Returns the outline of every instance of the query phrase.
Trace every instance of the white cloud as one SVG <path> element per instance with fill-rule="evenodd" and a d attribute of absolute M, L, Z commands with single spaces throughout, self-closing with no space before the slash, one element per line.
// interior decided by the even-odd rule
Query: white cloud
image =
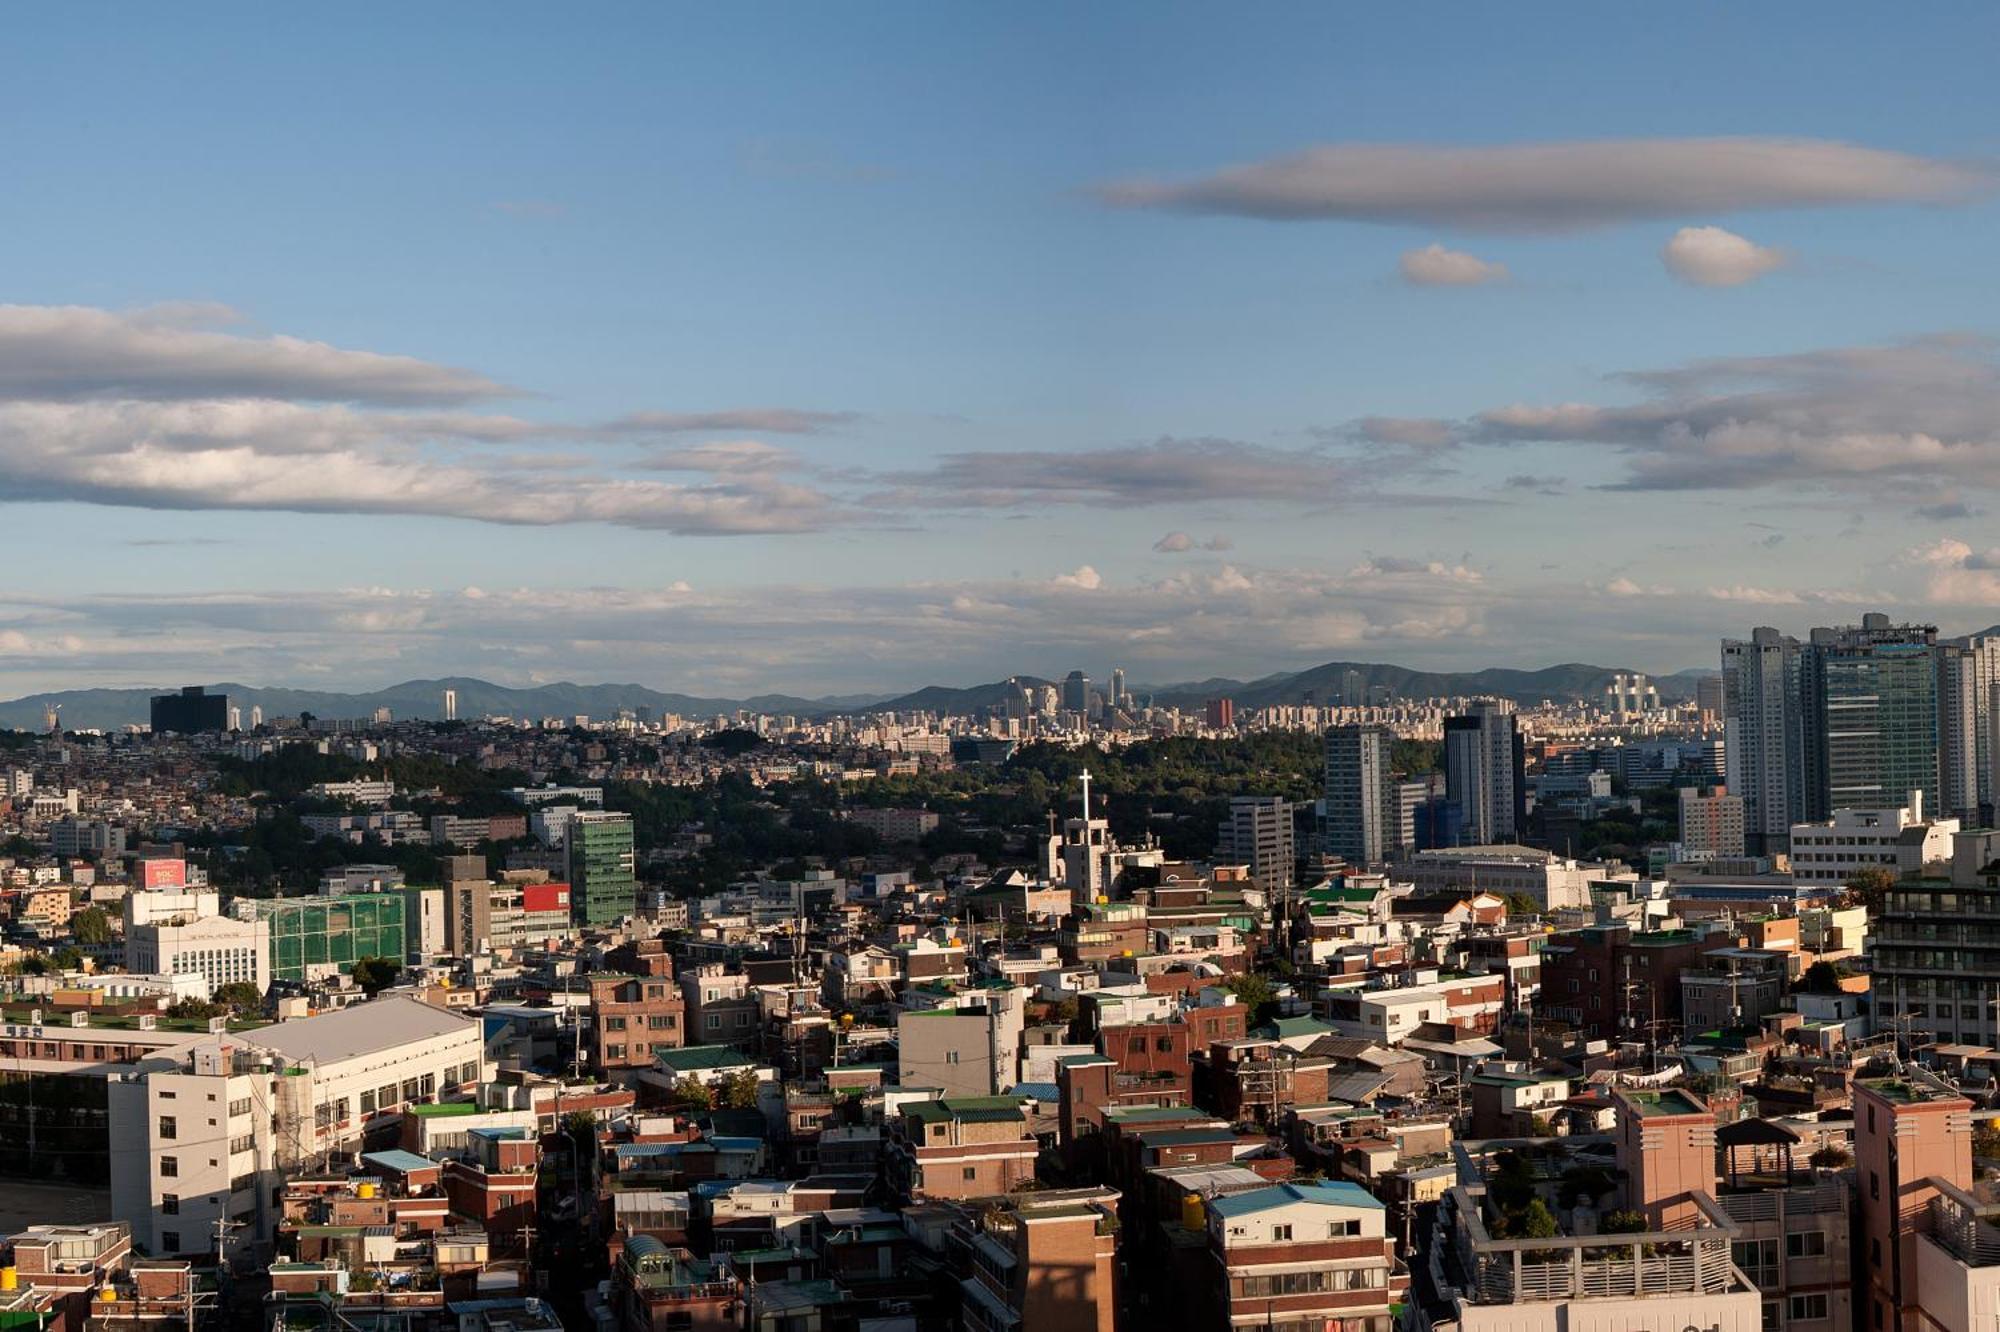
<path fill-rule="evenodd" d="M 1091 565 L 1083 565 L 1071 573 L 1059 575 L 1050 580 L 1053 587 L 1081 590 L 1098 590 L 1103 582 L 1101 575 Z"/>
<path fill-rule="evenodd" d="M 762 473 L 795 468 L 799 465 L 798 456 L 788 451 L 755 440 L 713 442 L 685 447 L 656 449 L 641 456 L 637 465 L 651 470 L 696 472 L 713 474 Z"/>
<path fill-rule="evenodd" d="M 1989 607 L 2000 602 L 2000 547 L 1978 550 L 1960 539 L 1947 537 L 1908 552 L 1908 562 L 1930 568 L 1927 593 L 1930 600 L 1939 604 Z"/>
<path fill-rule="evenodd" d="M 783 434 L 812 434 L 854 424 L 862 420 L 859 413 L 843 411 L 812 411 L 789 408 L 767 407 L 684 413 L 649 411 L 632 413 L 618 418 L 600 428 L 606 433 L 644 435 L 742 431 Z"/>
<path fill-rule="evenodd" d="M 1670 274 L 1687 284 L 1710 287 L 1732 287 L 1744 285 L 1786 264 L 1788 258 L 1782 250 L 1760 246 L 1742 236 L 1714 226 L 1682 227 L 1662 247 L 1661 259 Z"/>
<path fill-rule="evenodd" d="M 231 314 L 224 306 L 176 304 L 123 313 L 85 307 L 0 305 L 0 398 L 47 400 L 108 399 L 280 398 L 393 405 L 451 404 L 508 394 L 513 390 L 475 373 L 406 357 L 343 349 L 290 336 L 247 337 L 202 328 Z"/>
<path fill-rule="evenodd" d="M 1333 144 L 1177 182 L 1138 177 L 1101 186 L 1096 194 L 1107 206 L 1283 220 L 1333 220 L 1449 226 L 1467 230 L 1549 232 L 1644 219 L 1762 209 L 1889 203 L 1947 203 L 1967 200 L 1991 190 L 1996 180 L 1990 168 L 1825 140 L 1761 137 L 1569 141 L 1474 147 L 1351 143 Z"/>
<path fill-rule="evenodd" d="M 1235 499 L 1256 499 L 1303 505 L 1331 502 L 1368 492 L 1361 468 L 1316 448 L 1292 450 L 1227 439 L 1164 437 L 1149 443 L 1070 452 L 1035 450 L 947 453 L 930 471 L 887 474 L 880 478 L 895 488 L 870 500 L 888 507 L 1008 508 L 1052 504 L 1092 504 L 1135 507 Z"/>
<path fill-rule="evenodd" d="M 1154 543 L 1153 550 L 1160 553 L 1183 553 L 1194 549 L 1196 542 L 1188 533 L 1175 531 L 1167 534 Z"/>
<path fill-rule="evenodd" d="M 1613 378 L 1648 392 L 1649 399 L 1621 406 L 1516 404 L 1485 411 L 1461 428 L 1466 438 L 1482 443 L 1562 442 L 1607 447 L 1626 457 L 1630 470 L 1615 488 L 1641 490 L 1720 489 L 1821 484 L 1910 494 L 1910 503 L 1948 489 L 2000 486 L 2000 368 L 1993 341 L 1964 335 L 1937 335 L 1894 346 L 1827 349 L 1787 355 L 1724 358 Z"/>
<path fill-rule="evenodd" d="M 1505 264 L 1486 261 L 1466 252 L 1449 249 L 1435 242 L 1425 248 L 1404 252 L 1398 264 L 1403 281 L 1416 286 L 1476 286 L 1505 280 L 1509 275 Z"/>

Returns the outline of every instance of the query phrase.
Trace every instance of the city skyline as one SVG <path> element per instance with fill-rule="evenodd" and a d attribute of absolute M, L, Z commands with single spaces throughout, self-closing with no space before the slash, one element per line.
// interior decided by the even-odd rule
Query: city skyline
<path fill-rule="evenodd" d="M 1715 666 L 1715 643 L 1759 624 L 1847 623 L 1876 608 L 1965 635 L 2000 621 L 2000 550 L 1982 536 L 2000 477 L 2000 374 L 1985 257 L 2000 176 L 1976 106 L 1996 14 L 1963 6 L 1898 15 L 1847 5 L 1811 31 L 1758 12 L 1700 25 L 1578 6 L 1423 18 L 1297 7 L 1252 20 L 1189 8 L 1109 5 L 1082 12 L 683 10 L 608 6 L 590 24 L 524 7 L 401 14 L 387 46 L 376 22 L 218 6 L 176 16 L 78 8 L 22 16 L 1 82 L 13 261 L 0 271 L 0 493 L 25 577 L 0 605 L 0 695 L 205 678 L 344 689 L 461 673 L 506 683 L 625 680 L 701 695 L 881 693 L 1116 665 L 1154 685 L 1369 660 L 1440 671 L 1587 661 L 1663 674 Z M 113 12 L 128 43 L 89 40 Z"/>

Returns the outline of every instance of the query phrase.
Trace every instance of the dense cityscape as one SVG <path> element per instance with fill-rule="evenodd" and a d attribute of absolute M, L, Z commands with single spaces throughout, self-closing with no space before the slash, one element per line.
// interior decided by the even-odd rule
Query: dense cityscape
<path fill-rule="evenodd" d="M 0 948 L 0 1332 L 2000 1332 L 2000 537 L 1998 5 L 1345 4 L 527 1 L 12 5 L 0 51 Z"/>
<path fill-rule="evenodd" d="M 2000 1254 L 2000 950 L 1977 921 L 1999 912 L 2000 635 L 1957 640 L 1871 612 L 1858 625 L 1724 639 L 1716 671 L 1671 682 L 1607 670 L 1569 699 L 1405 698 L 1349 668 L 1335 697 L 1241 711 L 1224 695 L 1186 712 L 1135 700 L 1123 675 L 1007 680 L 963 712 L 464 717 L 447 689 L 428 718 L 267 716 L 200 685 L 151 697 L 147 719 L 112 728 L 6 732 L 0 1122 L 12 1234 L 0 1305 L 52 1327 L 208 1326 L 1003 1329 L 1183 1325 L 1415 1332 L 1610 1323 L 1639 1300 L 1670 1302 L 1672 1326 L 1844 1327 L 1864 1309 L 1974 1308 Z"/>

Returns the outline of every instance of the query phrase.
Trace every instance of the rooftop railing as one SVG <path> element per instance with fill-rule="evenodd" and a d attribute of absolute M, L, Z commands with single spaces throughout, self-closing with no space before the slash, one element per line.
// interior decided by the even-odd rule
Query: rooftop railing
<path fill-rule="evenodd" d="M 1692 1195 L 1699 1216 L 1671 1227 L 1644 1233 L 1495 1240 L 1485 1228 L 1481 1191 L 1459 1185 L 1448 1194 L 1456 1257 L 1470 1287 L 1462 1293 L 1474 1303 L 1490 1305 L 1586 1298 L 1640 1298 L 1671 1294 L 1720 1294 L 1740 1287 L 1743 1280 L 1731 1262 L 1731 1241 L 1738 1231 L 1728 1215 L 1706 1194 Z"/>
<path fill-rule="evenodd" d="M 1943 1180 L 1932 1179 L 1939 1192 L 1930 1203 L 1934 1239 L 1961 1262 L 1972 1267 L 2000 1265 L 2000 1203 L 1984 1203 Z"/>

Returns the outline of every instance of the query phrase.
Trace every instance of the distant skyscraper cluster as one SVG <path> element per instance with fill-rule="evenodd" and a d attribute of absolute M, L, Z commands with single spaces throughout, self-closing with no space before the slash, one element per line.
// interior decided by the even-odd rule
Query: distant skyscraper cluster
<path fill-rule="evenodd" d="M 1827 819 L 1835 810 L 1900 807 L 1920 798 L 1922 806 L 1973 822 L 1994 802 L 1996 746 L 1992 731 L 2000 715 L 2000 638 L 1980 638 L 1961 644 L 1940 642 L 1934 625 L 1892 624 L 1887 615 L 1871 613 L 1859 625 L 1813 629 L 1803 642 L 1769 627 L 1756 628 L 1748 640 L 1723 640 L 1721 684 L 1728 790 L 1743 799 L 1747 849 L 1754 853 L 1786 851 L 1792 824 Z"/>

